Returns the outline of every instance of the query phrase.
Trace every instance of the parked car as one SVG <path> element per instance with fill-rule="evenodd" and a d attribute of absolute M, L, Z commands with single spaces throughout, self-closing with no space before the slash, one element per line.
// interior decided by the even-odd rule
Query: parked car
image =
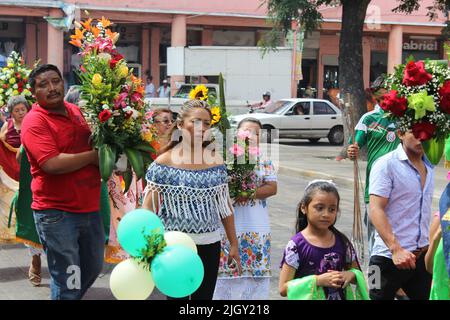
<path fill-rule="evenodd" d="M 339 145 L 343 143 L 344 138 L 342 113 L 340 109 L 327 100 L 308 98 L 303 98 L 299 99 L 284 99 L 276 101 L 266 107 L 265 109 L 259 110 L 255 113 L 238 115 L 230 117 L 231 126 L 236 127 L 241 120 L 247 117 L 252 117 L 261 121 L 263 128 L 267 130 L 267 142 L 273 142 L 274 137 L 273 130 L 278 130 L 279 134 L 279 138 L 294 138 L 307 139 L 313 143 L 317 142 L 322 138 L 327 138 L 332 145 Z"/>

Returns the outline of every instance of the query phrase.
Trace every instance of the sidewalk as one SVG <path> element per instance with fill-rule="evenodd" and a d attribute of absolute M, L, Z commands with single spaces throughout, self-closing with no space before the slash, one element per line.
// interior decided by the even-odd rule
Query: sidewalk
<path fill-rule="evenodd" d="M 280 153 L 279 166 L 279 173 L 284 175 L 295 176 L 308 179 L 323 179 L 332 180 L 339 186 L 353 187 L 354 181 L 354 168 L 353 161 L 346 159 L 336 162 L 335 158 L 343 147 L 341 146 L 331 146 L 326 139 L 322 139 L 318 144 L 312 144 L 307 141 L 303 140 L 282 139 L 279 148 Z M 447 183 L 447 175 L 448 169 L 444 168 L 442 160 L 435 168 L 435 187 L 433 203 L 433 209 L 437 209 L 439 199 L 443 190 Z M 365 186 L 367 161 L 358 160 L 358 163 L 361 182 L 361 189 L 363 193 Z"/>

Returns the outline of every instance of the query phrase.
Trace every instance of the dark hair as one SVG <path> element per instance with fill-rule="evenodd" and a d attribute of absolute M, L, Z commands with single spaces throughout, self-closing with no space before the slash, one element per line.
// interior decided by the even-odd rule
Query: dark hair
<path fill-rule="evenodd" d="M 211 120 L 213 118 L 210 109 L 209 105 L 204 101 L 200 100 L 187 100 L 182 106 L 180 111 L 177 115 L 176 119 L 169 134 L 170 141 L 165 147 L 161 148 L 159 154 L 162 154 L 172 149 L 182 141 L 182 136 L 176 134 L 178 129 L 177 125 L 183 123 L 184 119 L 195 109 L 202 109 L 208 112 Z M 211 143 L 206 141 L 203 145 L 204 148 Z"/>
<path fill-rule="evenodd" d="M 308 207 L 312 200 L 314 196 L 317 192 L 321 192 L 330 193 L 336 196 L 337 200 L 337 212 L 339 212 L 339 208 L 340 198 L 338 191 L 335 185 L 327 181 L 317 181 L 310 184 L 305 190 L 303 197 L 298 205 L 297 210 L 296 233 L 300 232 L 306 228 L 308 224 L 306 213 L 302 212 L 302 207 Z M 345 260 L 346 268 L 349 268 L 352 262 L 351 259 L 351 253 L 355 251 L 349 239 L 342 233 L 335 228 L 336 218 L 335 222 L 328 228 L 343 242 L 345 249 L 346 255 Z M 360 268 L 359 262 L 357 260 L 358 267 Z"/>
<path fill-rule="evenodd" d="M 256 124 L 260 127 L 261 130 L 262 128 L 262 124 L 258 119 L 250 117 L 246 118 L 244 118 L 244 119 L 240 121 L 237 127 L 237 129 L 241 128 L 241 127 L 243 124 L 248 122 Z"/>
<path fill-rule="evenodd" d="M 55 71 L 59 76 L 63 80 L 62 75 L 60 71 L 57 66 L 50 64 L 44 64 L 37 66 L 35 69 L 34 68 L 30 74 L 29 79 L 29 83 L 31 88 L 34 89 L 35 87 L 36 80 L 35 79 L 38 75 L 44 73 L 48 71 Z"/>

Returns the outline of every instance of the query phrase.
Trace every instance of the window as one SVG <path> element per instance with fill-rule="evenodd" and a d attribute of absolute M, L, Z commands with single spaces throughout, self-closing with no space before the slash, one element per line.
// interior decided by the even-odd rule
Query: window
<path fill-rule="evenodd" d="M 308 101 L 303 101 L 305 102 L 300 102 L 294 105 L 289 114 L 292 115 L 309 115 L 310 113 L 310 102 Z"/>
<path fill-rule="evenodd" d="M 336 114 L 335 110 L 332 109 L 327 103 L 323 102 L 314 102 L 314 114 L 317 115 L 323 115 L 332 114 Z"/>

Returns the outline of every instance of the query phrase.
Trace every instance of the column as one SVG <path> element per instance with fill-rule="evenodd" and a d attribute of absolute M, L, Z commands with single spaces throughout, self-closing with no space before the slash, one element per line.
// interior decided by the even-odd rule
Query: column
<path fill-rule="evenodd" d="M 160 29 L 156 27 L 152 27 L 151 32 L 151 46 L 150 50 L 151 74 L 153 77 L 153 82 L 155 86 L 155 88 L 159 88 L 160 76 L 160 56 L 159 52 L 160 46 L 160 40 L 161 36 Z"/>
<path fill-rule="evenodd" d="M 388 64 L 387 73 L 394 73 L 394 66 L 402 63 L 402 56 L 403 34 L 403 27 L 399 25 L 393 25 L 390 32 L 389 36 L 388 49 Z"/>
<path fill-rule="evenodd" d="M 31 68 L 36 60 L 37 60 L 37 25 L 31 21 L 27 21 L 26 25 L 25 48 L 26 52 L 25 57 L 25 61 L 27 65 Z"/>
<path fill-rule="evenodd" d="M 368 88 L 370 85 L 370 75 L 371 55 L 371 48 L 369 39 L 364 37 L 363 40 L 363 72 L 364 88 Z"/>
<path fill-rule="evenodd" d="M 185 47 L 187 43 L 187 31 L 186 16 L 182 15 L 175 15 L 172 21 L 171 36 L 171 47 Z M 177 91 L 176 84 L 178 82 L 184 83 L 185 79 L 184 75 L 171 75 L 171 96 Z"/>
<path fill-rule="evenodd" d="M 145 84 L 147 79 L 147 75 L 146 74 L 147 70 L 150 70 L 150 30 L 147 25 L 144 25 L 142 30 L 141 39 L 141 66 L 142 74 L 141 76 L 144 81 L 144 85 Z"/>
<path fill-rule="evenodd" d="M 45 22 L 39 22 L 38 24 L 37 37 L 38 41 L 37 42 L 37 54 L 39 61 L 40 59 L 40 64 L 46 64 L 47 62 L 47 49 L 48 45 L 47 28 L 47 23 Z"/>
<path fill-rule="evenodd" d="M 48 41 L 47 46 L 47 59 L 49 64 L 53 64 L 57 66 L 62 72 L 64 63 L 63 55 L 64 39 L 64 34 L 62 30 L 58 30 L 48 23 L 47 24 Z M 50 9 L 50 17 L 62 17 L 62 12 L 58 9 Z"/>

